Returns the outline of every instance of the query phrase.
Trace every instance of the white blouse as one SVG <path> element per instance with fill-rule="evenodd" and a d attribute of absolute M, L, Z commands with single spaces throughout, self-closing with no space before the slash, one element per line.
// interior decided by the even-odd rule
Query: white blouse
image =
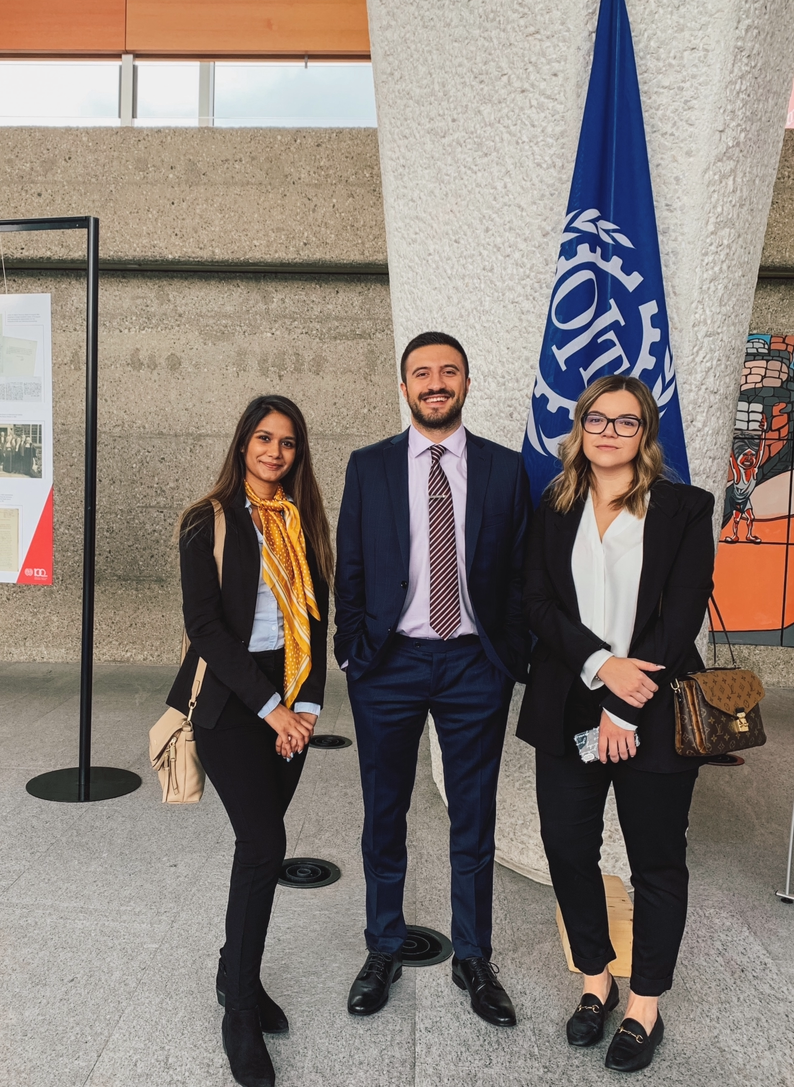
<path fill-rule="evenodd" d="M 598 670 L 611 656 L 627 657 L 635 624 L 637 601 L 643 558 L 644 521 L 623 509 L 607 529 L 602 539 L 599 534 L 591 495 L 588 495 L 573 547 L 571 563 L 581 622 L 612 648 L 597 651 L 587 659 L 581 673 L 581 679 L 590 690 L 603 686 L 603 681 L 595 677 Z M 606 710 L 616 725 L 633 730 L 634 726 Z"/>

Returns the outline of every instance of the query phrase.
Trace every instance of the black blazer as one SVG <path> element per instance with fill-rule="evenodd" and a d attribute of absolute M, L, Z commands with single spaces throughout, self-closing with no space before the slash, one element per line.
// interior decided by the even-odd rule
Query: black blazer
<path fill-rule="evenodd" d="M 277 691 L 258 667 L 247 648 L 252 632 L 261 567 L 261 555 L 255 528 L 242 489 L 226 512 L 226 532 L 222 565 L 223 583 L 220 589 L 213 553 L 214 539 L 214 521 L 211 511 L 199 527 L 180 539 L 181 575 L 185 628 L 191 644 L 166 701 L 186 714 L 199 656 L 208 664 L 193 718 L 195 725 L 213 728 L 232 691 L 253 713 L 258 713 Z M 329 587 L 321 577 L 313 551 L 307 541 L 307 556 L 321 620 L 310 619 L 312 669 L 295 700 L 322 705 L 326 678 Z"/>
<path fill-rule="evenodd" d="M 691 768 L 699 763 L 675 753 L 673 693 L 669 684 L 675 676 L 704 667 L 694 642 L 701 628 L 712 587 L 714 548 L 712 521 L 714 495 L 699 488 L 661 480 L 653 486 L 644 525 L 642 566 L 635 626 L 628 655 L 665 666 L 665 670 L 649 674 L 660 689 L 642 709 L 631 706 L 604 688 L 603 707 L 637 726 L 641 743 L 632 764 L 638 769 L 656 772 L 672 772 Z M 526 621 L 538 639 L 530 657 L 530 674 L 521 709 L 516 735 L 541 750 L 555 756 L 564 754 L 563 718 L 567 696 L 588 657 L 601 648 L 611 648 L 580 622 L 571 564 L 572 548 L 585 503 L 579 502 L 565 515 L 552 511 L 545 496 L 534 518 L 525 568 L 524 604 Z"/>
<path fill-rule="evenodd" d="M 390 642 L 406 602 L 410 553 L 410 524 L 408 482 L 408 430 L 351 454 L 338 522 L 337 546 L 335 655 L 340 665 L 348 660 L 347 677 L 357 679 L 374 666 Z M 467 432 L 466 568 L 468 590 L 482 647 L 494 665 L 514 680 L 526 680 L 526 626 L 522 619 L 521 596 L 522 569 L 531 505 L 521 454 Z"/>

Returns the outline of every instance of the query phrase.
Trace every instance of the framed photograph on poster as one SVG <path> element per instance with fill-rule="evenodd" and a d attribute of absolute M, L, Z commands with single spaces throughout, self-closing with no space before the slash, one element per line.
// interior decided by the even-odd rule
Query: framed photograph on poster
<path fill-rule="evenodd" d="M 52 583 L 53 563 L 52 487 L 53 483 L 51 319 L 51 296 L 42 294 L 16 295 L 0 295 L 0 582 L 47 585 Z"/>

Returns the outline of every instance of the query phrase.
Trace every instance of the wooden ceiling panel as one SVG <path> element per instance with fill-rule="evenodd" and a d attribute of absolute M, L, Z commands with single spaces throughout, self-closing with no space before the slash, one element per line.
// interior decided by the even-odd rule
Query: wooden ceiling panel
<path fill-rule="evenodd" d="M 366 0 L 127 0 L 126 51 L 140 55 L 199 55 L 208 57 L 234 55 L 369 55 L 369 45 Z"/>
<path fill-rule="evenodd" d="M 125 35 L 125 0 L 2 0 L 2 16 L 0 20 L 0 52 L 7 54 L 21 53 L 32 54 L 119 54 L 124 51 Z"/>

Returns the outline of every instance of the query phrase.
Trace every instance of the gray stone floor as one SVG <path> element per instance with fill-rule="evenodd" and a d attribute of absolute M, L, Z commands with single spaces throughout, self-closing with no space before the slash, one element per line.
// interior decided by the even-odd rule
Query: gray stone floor
<path fill-rule="evenodd" d="M 126 798 L 88 805 L 52 804 L 29 797 L 24 784 L 35 773 L 75 763 L 77 727 L 77 671 L 70 665 L 0 664 L 0 954 L 0 1084 L 21 1087 L 232 1087 L 219 1036 L 221 1013 L 212 990 L 233 841 L 222 809 L 210 786 L 198 807 L 164 807 L 146 759 L 146 731 L 161 711 L 172 669 L 123 665 L 97 668 L 94 763 L 132 768 L 144 776 L 144 787 Z M 262 976 L 291 1018 L 291 1033 L 270 1043 L 280 1087 L 484 1087 L 603 1083 L 613 1077 L 602 1066 L 605 1043 L 591 1051 L 570 1051 L 562 1027 L 578 996 L 577 979 L 567 972 L 555 927 L 553 892 L 497 866 L 495 905 L 495 958 L 521 1018 L 515 1031 L 493 1029 L 469 1012 L 465 996 L 450 983 L 448 964 L 405 972 L 384 1012 L 356 1022 L 345 1011 L 346 992 L 363 959 L 364 896 L 358 849 L 362 815 L 354 748 L 313 752 L 288 818 L 289 854 L 322 856 L 341 865 L 343 879 L 318 891 L 279 889 Z M 667 1035 L 651 1069 L 635 1078 L 656 1086 L 794 1085 L 794 909 L 773 897 L 781 886 L 794 786 L 794 691 L 774 690 L 764 704 L 770 742 L 739 769 L 706 768 L 700 776 L 691 825 L 692 908 L 675 989 L 663 999 Z M 406 904 L 408 920 L 449 931 L 446 812 L 432 781 L 424 744 L 411 818 L 411 860 Z M 353 736 L 351 716 L 340 677 L 333 675 L 321 729 Z"/>

